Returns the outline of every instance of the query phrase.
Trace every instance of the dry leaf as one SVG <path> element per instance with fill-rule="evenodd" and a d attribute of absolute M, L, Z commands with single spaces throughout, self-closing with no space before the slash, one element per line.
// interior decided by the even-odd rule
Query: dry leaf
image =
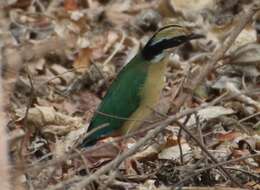
<path fill-rule="evenodd" d="M 207 8 L 213 7 L 214 3 L 212 0 L 161 0 L 159 6 L 159 10 L 162 15 L 168 17 L 166 16 L 170 16 L 170 17 L 178 15 L 180 13 L 182 13 L 185 17 L 189 17 L 196 14 L 196 18 L 198 18 L 198 14 L 203 10 Z M 193 16 L 194 17 L 195 19 L 195 16 Z"/>
<path fill-rule="evenodd" d="M 75 60 L 73 64 L 73 66 L 76 70 L 76 71 L 80 73 L 84 73 L 88 70 L 90 65 L 91 65 L 91 58 L 93 50 L 89 48 L 84 48 L 82 49 L 81 49 L 78 55 L 78 56 Z"/>
<path fill-rule="evenodd" d="M 214 2 L 211 0 L 170 0 L 170 3 L 175 10 L 178 11 L 182 11 L 186 13 L 195 13 L 209 7 L 212 7 Z"/>
<path fill-rule="evenodd" d="M 77 2 L 76 0 L 65 0 L 64 3 L 64 7 L 65 11 L 73 11 L 78 9 Z"/>
<path fill-rule="evenodd" d="M 118 147 L 112 144 L 102 143 L 103 142 L 99 142 L 94 146 L 99 146 L 101 147 L 93 150 L 87 151 L 84 155 L 84 156 L 91 164 L 88 166 L 91 168 L 97 167 L 108 161 L 112 160 L 113 159 L 118 155 L 120 150 L 119 151 Z"/>
<path fill-rule="evenodd" d="M 235 113 L 233 109 L 229 108 L 225 108 L 221 106 L 209 106 L 209 107 L 202 109 L 198 111 L 198 114 L 200 121 L 213 119 L 224 115 L 229 115 Z M 188 123 L 188 125 L 192 125 L 196 123 L 196 120 L 194 115 L 192 115 L 189 120 Z"/>
<path fill-rule="evenodd" d="M 232 141 L 240 135 L 242 134 L 239 133 L 234 131 L 231 131 L 227 132 L 217 133 L 217 136 L 218 140 L 223 142 L 228 141 Z"/>
<path fill-rule="evenodd" d="M 239 35 L 236 39 L 235 42 L 234 42 L 229 50 L 229 52 L 231 52 L 237 49 L 240 49 L 240 47 L 245 46 L 247 45 L 245 44 L 248 44 L 256 42 L 256 35 L 254 30 L 252 29 L 244 29 Z"/>
<path fill-rule="evenodd" d="M 152 160 L 157 157 L 158 152 L 159 154 L 160 149 L 160 145 L 158 144 L 153 144 L 151 145 L 144 150 L 135 154 L 133 158 L 137 160 Z"/>
<path fill-rule="evenodd" d="M 66 85 L 70 83 L 75 77 L 74 73 L 72 71 L 68 71 L 66 68 L 59 64 L 54 64 L 50 67 L 50 71 L 51 71 L 62 80 L 62 83 L 63 81 L 65 85 L 66 83 Z"/>
<path fill-rule="evenodd" d="M 236 77 L 230 77 L 223 75 L 224 76 L 220 76 L 212 85 L 211 88 L 217 89 L 220 90 L 226 89 L 227 84 L 230 83 L 234 84 L 235 86 L 239 87 L 241 86 L 241 82 L 240 78 Z"/>
<path fill-rule="evenodd" d="M 247 43 L 246 45 L 240 46 L 235 50 L 231 53 L 230 58 L 230 62 L 233 64 L 246 64 L 244 65 L 253 64 L 260 64 L 260 44 L 254 43 Z"/>
<path fill-rule="evenodd" d="M 160 159 L 164 159 L 175 160 L 180 158 L 181 154 L 180 155 L 180 150 L 178 145 L 174 146 L 167 148 L 161 151 L 163 152 L 159 153 L 158 158 Z M 190 148 L 189 144 L 185 143 L 183 144 L 181 144 L 183 155 L 184 155 L 191 152 L 191 146 Z"/>
<path fill-rule="evenodd" d="M 30 126 L 35 127 L 45 132 L 62 135 L 79 128 L 82 127 L 81 119 L 80 118 L 72 117 L 66 115 L 55 111 L 52 107 L 47 107 L 37 106 L 34 108 L 30 108 L 27 117 L 28 124 L 30 124 Z M 16 110 L 17 115 L 19 115 L 20 119 L 24 118 L 25 110 Z"/>

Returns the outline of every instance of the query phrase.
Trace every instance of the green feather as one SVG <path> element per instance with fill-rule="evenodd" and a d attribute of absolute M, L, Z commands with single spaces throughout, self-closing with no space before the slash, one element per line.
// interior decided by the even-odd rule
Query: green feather
<path fill-rule="evenodd" d="M 99 126 L 105 124 L 109 125 L 95 132 L 84 141 L 83 144 L 85 146 L 103 136 L 109 135 L 123 126 L 123 124 L 139 106 L 141 101 L 141 90 L 145 82 L 147 75 L 149 64 L 149 62 L 143 59 L 141 53 L 139 53 L 121 70 L 117 77 L 113 82 L 111 86 L 107 92 L 103 100 L 94 116 L 91 121 L 88 131 L 90 131 Z M 121 118 L 127 118 L 125 119 L 119 119 Z"/>

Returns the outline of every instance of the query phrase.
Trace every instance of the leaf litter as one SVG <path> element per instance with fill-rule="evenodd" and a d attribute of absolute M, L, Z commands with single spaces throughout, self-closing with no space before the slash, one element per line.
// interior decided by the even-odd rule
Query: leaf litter
<path fill-rule="evenodd" d="M 86 1 L 67 0 L 63 2 L 31 1 L 13 1 L 5 5 L 6 19 L 8 37 L 3 39 L 3 55 L 7 58 L 3 65 L 3 84 L 6 100 L 4 107 L 8 123 L 7 127 L 13 168 L 17 168 L 14 175 L 16 188 L 50 189 L 70 179 L 73 181 L 65 186 L 70 189 L 84 176 L 91 173 L 112 160 L 123 151 L 133 146 L 150 128 L 144 123 L 140 132 L 128 139 L 124 137 L 111 137 L 103 139 L 86 152 L 77 146 L 84 137 L 90 120 L 93 114 L 109 86 L 120 70 L 159 27 L 172 23 L 184 25 L 206 35 L 206 38 L 183 46 L 170 57 L 161 100 L 154 112 L 148 119 L 151 123 L 158 121 L 174 113 L 174 105 L 187 89 L 183 84 L 204 67 L 212 52 L 223 43 L 233 29 L 239 22 L 239 13 L 253 1 L 239 1 L 241 0 L 189 1 L 170 0 L 150 1 L 119 1 L 94 0 Z M 259 167 L 260 135 L 260 102 L 259 89 L 260 85 L 259 32 L 260 14 L 256 14 L 252 22 L 242 31 L 225 56 L 218 62 L 214 71 L 205 79 L 205 83 L 186 101 L 181 110 L 197 107 L 226 95 L 217 105 L 207 107 L 170 125 L 159 135 L 132 156 L 128 158 L 115 170 L 116 174 L 113 178 L 112 173 L 104 174 L 88 187 L 95 189 L 106 187 L 110 189 L 169 189 L 176 186 L 205 188 L 210 189 L 210 187 L 232 189 L 231 181 L 217 168 L 211 160 L 180 126 L 184 124 L 201 143 L 226 169 L 231 175 L 236 176 L 245 189 L 259 189 L 260 171 Z M 241 161 L 227 162 L 249 156 Z"/>

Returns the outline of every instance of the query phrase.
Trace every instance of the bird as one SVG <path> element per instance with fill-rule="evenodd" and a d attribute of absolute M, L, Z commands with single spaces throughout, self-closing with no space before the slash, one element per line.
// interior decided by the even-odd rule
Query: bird
<path fill-rule="evenodd" d="M 85 148 L 94 144 L 100 139 L 111 135 L 115 133 L 118 134 L 125 134 L 137 130 L 143 120 L 153 112 L 154 106 L 158 103 L 164 84 L 164 76 L 166 69 L 167 58 L 170 52 L 165 50 L 177 47 L 191 40 L 202 38 L 203 35 L 191 32 L 188 28 L 183 26 L 172 24 L 173 25 L 168 25 L 161 28 L 151 37 L 143 48 L 139 50 L 137 54 L 131 59 L 129 63 L 124 66 L 119 73 L 108 89 L 104 97 L 91 120 L 87 131 L 90 135 L 86 136 L 81 145 Z M 100 128 L 99 126 L 105 126 Z"/>

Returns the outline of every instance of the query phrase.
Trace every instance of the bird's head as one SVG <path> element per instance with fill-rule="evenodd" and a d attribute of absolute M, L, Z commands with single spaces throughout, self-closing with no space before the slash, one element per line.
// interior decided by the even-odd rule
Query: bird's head
<path fill-rule="evenodd" d="M 158 56 L 162 54 L 164 50 L 171 48 L 176 47 L 189 41 L 194 39 L 203 38 L 204 36 L 202 35 L 193 33 L 185 27 L 177 25 L 168 25 L 158 30 L 151 38 L 147 43 L 141 52 L 143 56 L 146 60 L 151 60 Z"/>

